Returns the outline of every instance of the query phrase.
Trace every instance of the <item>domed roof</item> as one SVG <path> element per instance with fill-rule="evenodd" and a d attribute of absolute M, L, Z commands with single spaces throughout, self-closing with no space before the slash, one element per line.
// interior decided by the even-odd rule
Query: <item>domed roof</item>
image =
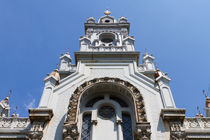
<path fill-rule="evenodd" d="M 107 10 L 104 12 L 105 16 L 102 16 L 98 21 L 98 23 L 106 23 L 104 24 L 116 23 L 117 22 L 115 18 L 111 16 L 110 17 L 111 12 Z"/>

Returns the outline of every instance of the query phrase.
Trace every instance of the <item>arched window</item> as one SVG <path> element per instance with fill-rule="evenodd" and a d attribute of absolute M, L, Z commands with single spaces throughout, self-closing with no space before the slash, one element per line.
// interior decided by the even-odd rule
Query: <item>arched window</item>
<path fill-rule="evenodd" d="M 83 116 L 82 123 L 82 127 L 81 140 L 90 140 L 91 136 L 91 114 L 84 114 Z"/>
<path fill-rule="evenodd" d="M 130 115 L 126 113 L 123 113 L 122 116 L 122 121 L 123 135 L 123 140 L 133 140 L 132 128 L 132 124 Z"/>
<path fill-rule="evenodd" d="M 90 94 L 83 99 L 83 102 L 80 109 L 82 116 L 81 136 L 81 140 L 98 140 L 102 138 L 100 137 L 106 137 L 107 140 L 133 140 L 132 128 L 133 128 L 131 119 L 132 113 L 132 107 L 130 106 L 129 99 L 126 100 L 126 98 L 119 95 L 119 94 L 114 95 L 113 93 L 106 93 L 102 94 L 102 93 L 92 97 Z M 118 122 L 122 122 L 123 123 L 118 123 Z"/>

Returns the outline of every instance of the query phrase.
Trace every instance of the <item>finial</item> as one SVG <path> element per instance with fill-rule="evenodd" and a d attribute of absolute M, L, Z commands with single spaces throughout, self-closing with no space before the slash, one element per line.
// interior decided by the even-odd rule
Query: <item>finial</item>
<path fill-rule="evenodd" d="M 69 50 L 71 49 L 67 48 L 67 50 L 66 54 L 69 55 Z"/>
<path fill-rule="evenodd" d="M 56 66 L 56 70 L 58 70 L 59 66 L 59 62 Z"/>
<path fill-rule="evenodd" d="M 203 117 L 202 113 L 200 111 L 199 106 L 197 106 L 197 110 L 200 117 Z"/>
<path fill-rule="evenodd" d="M 12 115 L 10 116 L 15 117 L 17 109 L 19 108 L 16 106 L 15 110 L 12 114 Z"/>
<path fill-rule="evenodd" d="M 107 9 L 108 10 L 104 11 L 105 16 L 106 15 L 110 15 L 112 13 Z"/>
<path fill-rule="evenodd" d="M 3 101 L 2 99 L 3 102 L 8 101 L 10 96 L 12 92 L 12 90 L 10 90 L 8 95 Z"/>
<path fill-rule="evenodd" d="M 205 90 L 202 90 L 202 91 L 206 98 L 208 98 L 207 94 L 206 94 Z"/>
<path fill-rule="evenodd" d="M 9 98 L 12 92 L 12 90 L 9 90 L 9 93 L 7 97 L 6 98 L 8 101 L 9 99 Z"/>
<path fill-rule="evenodd" d="M 145 48 L 145 55 L 149 54 L 147 52 L 147 48 Z"/>
<path fill-rule="evenodd" d="M 155 62 L 156 70 L 159 70 L 158 64 L 159 63 Z"/>

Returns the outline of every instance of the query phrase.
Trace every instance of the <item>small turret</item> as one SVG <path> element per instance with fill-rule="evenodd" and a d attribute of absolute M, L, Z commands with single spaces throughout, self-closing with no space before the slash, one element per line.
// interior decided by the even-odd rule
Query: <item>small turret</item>
<path fill-rule="evenodd" d="M 60 58 L 60 62 L 61 60 L 60 65 L 60 71 L 70 71 L 72 62 L 72 60 L 70 56 L 69 51 L 67 51 L 64 55 L 63 53 L 61 57 Z"/>
<path fill-rule="evenodd" d="M 204 94 L 206 99 L 205 102 L 205 106 L 204 110 L 206 111 L 206 117 L 210 117 L 210 99 L 205 92 L 205 90 L 203 90 L 203 94 Z"/>
<path fill-rule="evenodd" d="M 143 56 L 143 58 L 142 62 L 144 66 L 145 71 L 155 71 L 155 67 L 153 62 L 155 58 L 155 57 L 151 55 L 146 52 Z"/>
<path fill-rule="evenodd" d="M 172 95 L 169 85 L 170 80 L 172 80 L 167 76 L 168 75 L 159 70 L 159 69 L 156 65 L 156 70 L 154 74 L 154 78 L 155 82 L 157 85 L 160 91 L 160 94 L 162 98 L 164 108 L 175 108 L 175 105 Z"/>

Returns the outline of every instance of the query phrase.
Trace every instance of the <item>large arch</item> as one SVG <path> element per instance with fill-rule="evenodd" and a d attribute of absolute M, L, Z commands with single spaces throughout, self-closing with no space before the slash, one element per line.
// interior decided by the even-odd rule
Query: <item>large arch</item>
<path fill-rule="evenodd" d="M 105 77 L 103 78 L 96 78 L 92 80 L 85 82 L 75 90 L 73 94 L 70 99 L 68 109 L 67 117 L 65 122 L 64 123 L 63 135 L 64 139 L 69 140 L 75 140 L 77 139 L 79 134 L 77 128 L 77 124 L 79 111 L 80 101 L 81 103 L 81 98 L 86 91 L 94 86 L 99 85 L 106 84 L 118 86 L 126 90 L 130 95 L 133 101 L 135 115 L 136 125 L 137 126 L 140 124 L 148 124 L 146 114 L 143 97 L 138 89 L 130 83 L 126 81 L 116 78 Z"/>

